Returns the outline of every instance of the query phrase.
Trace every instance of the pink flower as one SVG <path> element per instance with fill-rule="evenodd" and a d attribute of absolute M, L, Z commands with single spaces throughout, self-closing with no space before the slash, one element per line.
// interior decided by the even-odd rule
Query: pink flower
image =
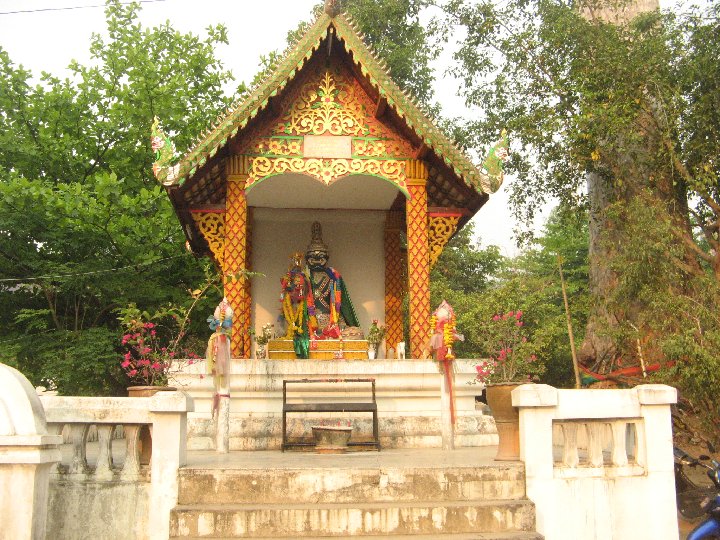
<path fill-rule="evenodd" d="M 130 371 L 129 370 L 128 375 L 131 377 L 135 377 L 133 376 L 137 375 L 137 371 L 138 370 L 134 369 Z"/>
<path fill-rule="evenodd" d="M 517 320 L 516 325 L 518 327 L 520 327 L 524 325 L 523 321 Z"/>
<path fill-rule="evenodd" d="M 531 362 L 535 362 L 537 359 L 536 354 L 535 356 L 534 354 L 530 356 L 530 360 Z"/>
<path fill-rule="evenodd" d="M 144 328 L 149 329 L 151 329 L 155 327 L 155 324 L 150 322 L 148 322 L 144 324 Z"/>
<path fill-rule="evenodd" d="M 195 363 L 196 362 L 192 359 L 191 359 L 189 360 L 188 361 L 188 365 L 191 365 Z"/>
<path fill-rule="evenodd" d="M 522 316 L 523 312 L 519 310 L 518 310 L 515 315 L 516 319 L 518 319 L 519 320 Z"/>
<path fill-rule="evenodd" d="M 161 364 L 157 362 L 155 362 L 151 365 L 151 369 L 158 371 L 161 369 Z"/>
<path fill-rule="evenodd" d="M 129 351 L 125 353 L 124 358 L 125 361 L 130 361 L 132 357 L 131 351 L 130 353 Z"/>
<path fill-rule="evenodd" d="M 131 365 L 131 364 L 130 360 L 126 360 L 121 363 L 121 366 L 126 369 L 127 368 Z"/>
<path fill-rule="evenodd" d="M 154 336 L 152 337 L 156 336 L 156 332 L 155 330 L 151 330 L 150 334 L 152 335 L 150 336 Z"/>
<path fill-rule="evenodd" d="M 496 314 L 497 315 L 494 315 L 492 320 L 495 321 L 499 321 L 501 319 L 500 315 Z"/>

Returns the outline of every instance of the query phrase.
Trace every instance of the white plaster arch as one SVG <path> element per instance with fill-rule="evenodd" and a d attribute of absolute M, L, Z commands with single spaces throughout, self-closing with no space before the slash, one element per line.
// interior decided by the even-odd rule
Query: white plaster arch
<path fill-rule="evenodd" d="M 385 179 L 365 174 L 352 174 L 341 178 L 329 185 L 324 184 L 311 176 L 297 173 L 286 173 L 264 179 L 247 192 L 248 206 L 260 208 L 294 208 L 368 210 L 388 210 L 400 192 L 397 186 Z"/>

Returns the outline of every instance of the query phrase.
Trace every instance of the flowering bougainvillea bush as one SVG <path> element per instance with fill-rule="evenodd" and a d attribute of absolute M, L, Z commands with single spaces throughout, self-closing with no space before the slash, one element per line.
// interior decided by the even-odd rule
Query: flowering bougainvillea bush
<path fill-rule="evenodd" d="M 542 374 L 545 368 L 538 360 L 534 353 L 532 344 L 528 341 L 522 311 L 518 310 L 500 314 L 495 314 L 483 329 L 482 345 L 489 356 L 489 360 L 485 360 L 476 365 L 477 375 L 475 381 L 482 383 L 531 382 Z"/>
<path fill-rule="evenodd" d="M 124 353 L 122 358 L 121 365 L 132 384 L 151 386 L 163 386 L 168 384 L 168 376 L 171 370 L 177 370 L 187 363 L 191 364 L 200 359 L 198 355 L 181 347 L 189 312 L 183 308 L 171 306 L 159 310 L 152 314 L 139 310 L 135 304 L 131 304 L 127 307 L 119 309 L 119 320 L 124 331 L 121 342 Z"/>

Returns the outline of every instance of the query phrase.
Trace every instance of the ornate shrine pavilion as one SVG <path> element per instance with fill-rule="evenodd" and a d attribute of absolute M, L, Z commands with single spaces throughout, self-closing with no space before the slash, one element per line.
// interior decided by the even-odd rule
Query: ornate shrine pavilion
<path fill-rule="evenodd" d="M 211 256 L 224 275 L 225 294 L 236 315 L 231 350 L 234 358 L 251 357 L 250 330 L 278 319 L 280 282 L 292 253 L 306 250 L 313 222 L 320 222 L 332 265 L 342 270 L 361 328 L 367 328 L 373 319 L 385 320 L 388 349 L 403 341 L 402 297 L 409 293 L 409 357 L 420 358 L 425 354 L 430 318 L 429 272 L 449 238 L 475 214 L 502 182 L 502 171 L 490 166 L 482 173 L 428 118 L 414 101 L 393 82 L 385 66 L 367 46 L 350 16 L 339 12 L 328 1 L 325 10 L 265 80 L 241 103 L 230 108 L 176 165 L 162 158 L 154 165 L 156 176 L 165 185 L 193 253 Z M 266 277 L 235 279 L 244 270 L 261 273 Z"/>

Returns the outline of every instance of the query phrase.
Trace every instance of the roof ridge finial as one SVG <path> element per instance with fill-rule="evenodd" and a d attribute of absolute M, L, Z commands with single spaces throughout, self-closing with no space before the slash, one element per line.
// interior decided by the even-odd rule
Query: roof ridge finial
<path fill-rule="evenodd" d="M 327 15 L 328 14 L 332 19 L 343 11 L 343 0 L 325 0 L 324 11 Z"/>

